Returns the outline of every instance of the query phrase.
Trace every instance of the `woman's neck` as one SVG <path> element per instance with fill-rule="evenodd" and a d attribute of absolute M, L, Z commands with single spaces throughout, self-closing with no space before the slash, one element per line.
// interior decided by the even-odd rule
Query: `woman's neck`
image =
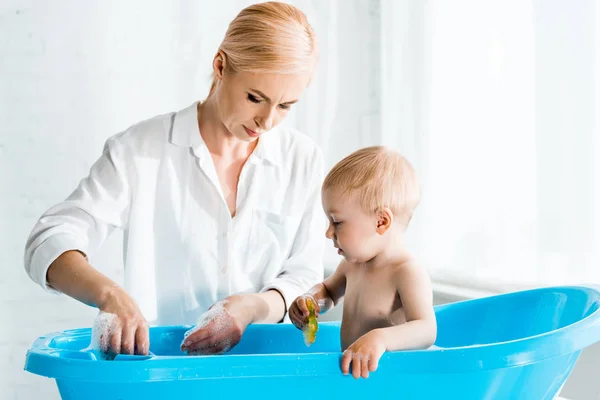
<path fill-rule="evenodd" d="M 209 97 L 206 101 L 197 104 L 197 115 L 199 131 L 209 151 L 213 156 L 231 158 L 247 158 L 252 152 L 256 146 L 258 141 L 248 142 L 243 141 L 236 138 L 232 135 L 221 121 L 213 98 Z"/>

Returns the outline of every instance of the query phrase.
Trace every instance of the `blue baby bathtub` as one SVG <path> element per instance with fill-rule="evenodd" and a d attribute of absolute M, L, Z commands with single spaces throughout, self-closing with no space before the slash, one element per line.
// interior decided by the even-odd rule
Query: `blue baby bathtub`
<path fill-rule="evenodd" d="M 55 379 L 63 399 L 197 399 L 257 398 L 268 399 L 351 399 L 371 397 L 377 399 L 525 399 L 530 400 L 554 398 L 570 373 L 582 349 L 600 339 L 600 290 L 596 287 L 577 286 L 544 288 L 455 303 L 436 307 L 438 326 L 437 348 L 415 351 L 389 352 L 383 355 L 378 370 L 365 380 L 342 375 L 340 365 L 339 323 L 321 323 L 315 344 L 307 348 L 300 332 L 288 324 L 250 326 L 239 344 L 228 355 L 188 357 L 180 352 L 179 347 L 188 326 L 151 327 L 151 356 L 118 356 L 112 361 L 96 359 L 94 353 L 84 350 L 90 344 L 91 329 L 79 329 L 50 334 L 37 339 L 27 354 L 25 368 L 29 372 Z"/>

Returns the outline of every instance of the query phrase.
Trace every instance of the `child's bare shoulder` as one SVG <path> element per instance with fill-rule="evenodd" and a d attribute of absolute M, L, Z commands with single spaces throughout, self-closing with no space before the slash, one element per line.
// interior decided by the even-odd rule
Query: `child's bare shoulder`
<path fill-rule="evenodd" d="M 343 277 L 353 270 L 355 265 L 354 264 L 349 262 L 344 259 L 342 259 L 338 265 L 335 270 L 334 275 L 338 277 Z"/>
<path fill-rule="evenodd" d="M 345 259 L 342 259 L 339 264 L 337 269 L 341 269 L 343 271 L 350 271 L 359 267 L 358 264 L 350 262 Z"/>
<path fill-rule="evenodd" d="M 418 283 L 429 283 L 430 279 L 429 275 L 426 269 L 414 259 L 410 259 L 398 263 L 393 266 L 393 280 L 398 283 L 405 285 L 412 285 Z"/>

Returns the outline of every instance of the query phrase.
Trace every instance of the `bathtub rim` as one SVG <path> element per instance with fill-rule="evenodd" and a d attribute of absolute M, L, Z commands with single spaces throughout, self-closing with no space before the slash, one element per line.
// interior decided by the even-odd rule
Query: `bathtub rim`
<path fill-rule="evenodd" d="M 273 377 L 281 377 L 293 375 L 314 376 L 340 375 L 341 352 L 250 354 L 193 357 L 183 356 L 133 356 L 130 361 L 94 361 L 85 357 L 69 358 L 58 357 L 58 351 L 82 352 L 70 350 L 58 350 L 49 346 L 53 338 L 61 337 L 91 335 L 91 328 L 83 328 L 55 332 L 36 339 L 26 355 L 25 370 L 35 374 L 57 379 L 104 382 L 144 382 L 180 380 Z M 393 376 L 400 374 L 410 374 L 465 373 L 523 366 L 571 354 L 577 356 L 582 349 L 600 340 L 600 308 L 584 318 L 559 329 L 532 336 L 508 341 L 448 348 L 387 352 L 381 357 L 378 374 Z M 600 285 L 572 285 L 547 287 L 497 295 L 436 306 L 436 312 L 454 304 L 487 300 L 491 297 L 517 296 L 526 292 L 553 291 L 569 289 L 595 291 L 600 298 Z M 289 324 L 255 324 L 247 329 L 296 329 Z M 150 329 L 169 331 L 187 328 L 182 326 L 161 326 Z M 339 321 L 321 323 L 325 326 L 338 327 Z"/>

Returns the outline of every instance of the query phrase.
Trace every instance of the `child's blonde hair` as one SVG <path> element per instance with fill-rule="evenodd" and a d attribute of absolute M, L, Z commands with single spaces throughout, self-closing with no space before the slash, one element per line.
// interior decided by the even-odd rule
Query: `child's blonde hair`
<path fill-rule="evenodd" d="M 279 2 L 266 2 L 249 6 L 241 11 L 231 23 L 219 48 L 226 58 L 225 73 L 243 72 L 256 73 L 295 74 L 307 72 L 312 74 L 318 61 L 318 48 L 315 34 L 304 13 L 294 6 Z M 209 94 L 213 92 L 216 85 L 216 80 L 214 76 Z"/>
<path fill-rule="evenodd" d="M 383 146 L 373 146 L 357 150 L 337 163 L 326 176 L 322 186 L 322 190 L 333 188 L 342 190 L 347 195 L 356 193 L 361 207 L 367 212 L 374 213 L 385 207 L 389 208 L 400 221 L 407 225 L 412 217 L 414 211 L 420 201 L 420 189 L 414 168 L 402 155 Z"/>

